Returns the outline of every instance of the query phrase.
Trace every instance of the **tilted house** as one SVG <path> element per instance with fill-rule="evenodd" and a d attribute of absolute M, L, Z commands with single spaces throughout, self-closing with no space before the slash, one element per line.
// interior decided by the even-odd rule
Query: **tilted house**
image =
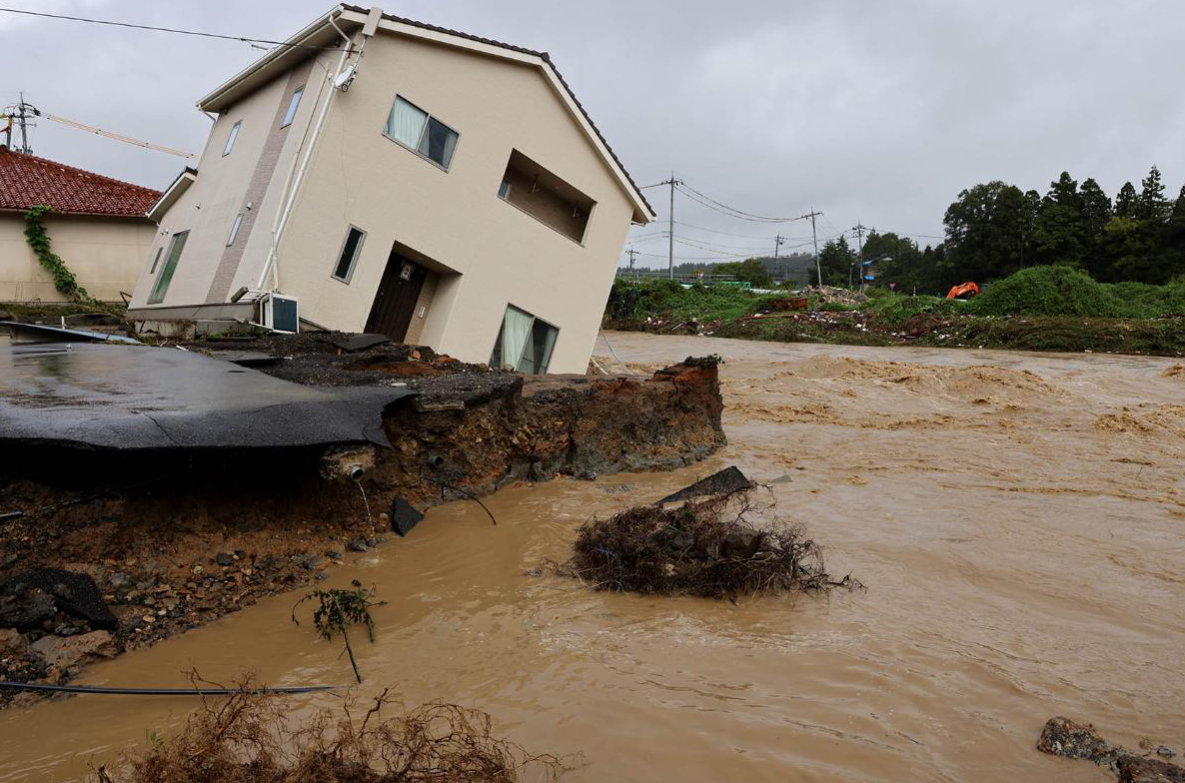
<path fill-rule="evenodd" d="M 154 241 L 157 229 L 144 213 L 161 195 L 160 191 L 145 188 L 29 154 L 15 152 L 0 145 L 0 302 L 59 303 L 67 300 L 55 287 L 53 275 L 43 266 L 25 237 L 26 213 L 35 206 L 47 206 L 54 210 L 40 219 L 52 248 L 91 297 L 104 301 L 121 302 L 121 293 L 131 293 L 140 275 L 144 259 Z"/>
<path fill-rule="evenodd" d="M 341 4 L 201 100 L 199 109 L 218 115 L 197 168 L 183 173 L 150 212 L 162 229 L 135 290 L 129 316 L 150 330 L 181 321 L 211 333 L 236 320 L 292 330 L 297 310 L 302 328 L 381 332 L 396 341 L 426 345 L 462 360 L 514 367 L 524 372 L 584 372 L 629 225 L 650 222 L 653 212 L 546 54 Z"/>

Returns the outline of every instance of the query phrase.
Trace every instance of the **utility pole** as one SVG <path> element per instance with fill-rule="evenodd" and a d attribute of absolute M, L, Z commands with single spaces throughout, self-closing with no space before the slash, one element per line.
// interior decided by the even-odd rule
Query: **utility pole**
<path fill-rule="evenodd" d="M 851 229 L 857 233 L 858 243 L 858 249 L 856 265 L 860 267 L 860 278 L 861 288 L 864 287 L 862 264 L 862 243 L 863 233 L 869 230 L 858 221 L 857 226 Z M 849 273 L 849 287 L 851 287 L 851 273 Z"/>
<path fill-rule="evenodd" d="M 635 265 L 635 258 L 638 252 L 631 246 L 628 251 L 629 259 L 629 269 L 631 273 L 634 271 Z"/>
<path fill-rule="evenodd" d="M 12 150 L 25 154 L 30 154 L 32 151 L 28 143 L 28 127 L 37 125 L 31 120 L 38 113 L 34 106 L 24 102 L 23 91 L 20 95 L 19 103 L 14 106 L 9 106 L 6 115 L 9 121 L 5 129 L 7 146 L 12 149 L 12 133 L 14 123 L 19 127 L 21 138 L 20 148 Z"/>
<path fill-rule="evenodd" d="M 817 277 L 817 285 L 821 287 L 823 285 L 817 240 L 816 218 L 824 214 L 816 210 L 812 207 L 811 211 L 802 217 L 805 218 L 810 218 L 812 226 L 812 235 Z"/>
<path fill-rule="evenodd" d="M 670 207 L 668 233 L 669 243 L 669 278 L 673 280 L 674 276 L 673 270 L 674 264 L 674 216 L 675 190 L 676 186 L 682 184 L 682 180 L 676 179 L 673 171 L 670 179 L 656 184 L 670 186 Z"/>

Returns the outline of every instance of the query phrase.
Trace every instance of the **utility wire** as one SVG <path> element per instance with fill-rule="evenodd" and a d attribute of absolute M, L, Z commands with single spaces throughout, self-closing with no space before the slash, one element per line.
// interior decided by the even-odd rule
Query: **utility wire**
<path fill-rule="evenodd" d="M 256 43 L 305 49 L 314 51 L 337 50 L 337 47 L 321 47 L 295 43 L 265 39 L 220 34 L 198 31 L 173 28 L 160 27 L 115 21 L 94 19 L 9 8 L 0 8 L 0 12 L 38 17 L 136 29 L 236 41 L 250 44 Z"/>
<path fill-rule="evenodd" d="M 674 225 L 730 237 L 756 239 L 768 242 L 774 240 L 774 237 L 762 235 L 728 232 L 687 223 L 677 220 Z M 808 235 L 803 237 L 783 237 L 787 239 L 800 240 L 810 240 Z"/>
<path fill-rule="evenodd" d="M 677 187 L 683 194 L 704 205 L 721 212 L 738 218 L 755 222 L 780 223 L 794 222 L 805 218 L 801 216 L 795 217 L 773 217 L 757 215 L 724 204 L 688 186 L 684 183 L 680 183 Z"/>

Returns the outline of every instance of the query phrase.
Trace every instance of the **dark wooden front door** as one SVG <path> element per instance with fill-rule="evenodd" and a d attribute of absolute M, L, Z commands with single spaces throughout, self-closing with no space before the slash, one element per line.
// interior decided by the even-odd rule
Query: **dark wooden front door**
<path fill-rule="evenodd" d="M 405 339 L 427 272 L 425 268 L 395 253 L 391 253 L 366 325 L 366 332 L 383 334 L 395 342 L 401 342 Z"/>

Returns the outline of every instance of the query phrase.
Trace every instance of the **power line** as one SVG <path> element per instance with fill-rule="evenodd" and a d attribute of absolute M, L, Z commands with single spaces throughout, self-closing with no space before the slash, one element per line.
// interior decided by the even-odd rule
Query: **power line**
<path fill-rule="evenodd" d="M 731 237 L 756 239 L 763 240 L 768 242 L 771 238 L 764 235 L 747 234 L 728 232 L 691 224 L 681 221 L 676 221 L 676 225 L 688 228 Z M 806 239 L 806 237 L 787 237 L 790 239 L 799 240 Z"/>
<path fill-rule="evenodd" d="M 174 28 L 160 27 L 107 20 L 94 19 L 9 8 L 0 8 L 0 12 L 46 18 L 152 31 L 236 41 L 246 43 L 255 43 L 306 49 L 314 51 L 336 50 L 338 47 L 322 47 L 265 39 L 220 34 Z"/>
<path fill-rule="evenodd" d="M 753 222 L 776 223 L 783 223 L 792 222 L 803 219 L 802 217 L 772 217 L 759 215 L 731 207 L 713 199 L 683 183 L 679 183 L 680 192 L 705 206 L 732 217 Z"/>

